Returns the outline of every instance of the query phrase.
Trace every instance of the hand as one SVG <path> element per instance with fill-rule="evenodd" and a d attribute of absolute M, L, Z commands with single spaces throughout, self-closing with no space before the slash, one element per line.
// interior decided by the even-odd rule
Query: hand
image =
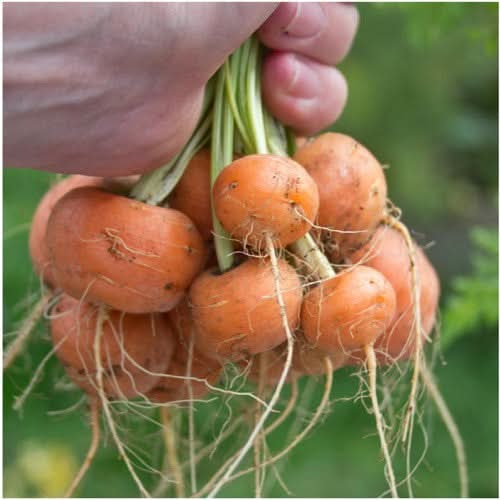
<path fill-rule="evenodd" d="M 160 3 L 134 4 L 95 3 L 69 4 L 12 4 L 4 7 L 4 164 L 15 167 L 26 167 L 60 172 L 107 176 L 141 173 L 161 165 L 173 156 L 189 138 L 198 118 L 205 84 L 229 54 L 256 30 L 262 42 L 271 49 L 264 60 L 262 83 L 264 99 L 271 112 L 281 121 L 302 133 L 313 134 L 338 118 L 346 100 L 347 86 L 342 74 L 332 66 L 345 56 L 352 42 L 358 23 L 357 9 L 349 5 L 324 3 Z"/>

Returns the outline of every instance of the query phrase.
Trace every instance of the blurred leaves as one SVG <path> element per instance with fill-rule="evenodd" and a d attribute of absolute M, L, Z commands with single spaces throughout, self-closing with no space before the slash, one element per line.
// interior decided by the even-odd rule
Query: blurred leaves
<path fill-rule="evenodd" d="M 481 9 L 475 9 L 471 17 L 471 11 L 465 3 L 454 2 L 450 3 L 433 3 L 416 5 L 409 3 L 398 3 L 396 8 L 404 12 L 406 16 L 409 40 L 415 47 L 423 49 L 431 48 L 435 43 L 440 41 L 453 32 L 457 32 L 463 35 L 468 41 L 484 51 L 488 56 L 495 56 L 498 44 L 496 25 L 497 13 L 497 5 L 493 3 L 481 5 Z M 384 6 L 388 4 L 378 4 Z"/>
<path fill-rule="evenodd" d="M 76 457 L 68 446 L 55 443 L 28 441 L 21 446 L 16 461 L 6 469 L 5 478 L 5 497 L 24 497 L 28 496 L 49 497 L 61 497 L 69 485 L 77 471 Z"/>
<path fill-rule="evenodd" d="M 468 275 L 454 278 L 451 285 L 451 293 L 447 301 L 442 317 L 443 332 L 441 341 L 443 349 L 465 334 L 495 329 L 498 322 L 498 232 L 493 230 L 477 227 L 472 230 L 471 236 L 474 246 L 472 261 L 473 271 Z"/>

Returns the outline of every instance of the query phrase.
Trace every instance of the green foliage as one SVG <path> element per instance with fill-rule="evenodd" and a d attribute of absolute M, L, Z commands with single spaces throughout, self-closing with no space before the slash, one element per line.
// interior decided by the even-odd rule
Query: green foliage
<path fill-rule="evenodd" d="M 435 43 L 443 41 L 453 33 L 459 33 L 489 56 L 495 56 L 498 46 L 498 36 L 496 19 L 498 18 L 498 5 L 494 3 L 476 5 L 473 10 L 467 3 L 427 3 L 416 6 L 411 3 L 399 3 L 395 6 L 406 15 L 408 39 L 415 47 L 423 49 L 431 48 Z M 388 4 L 378 4 L 384 7 Z"/>
<path fill-rule="evenodd" d="M 451 286 L 452 290 L 443 313 L 443 327 L 442 346 L 446 347 L 463 335 L 487 329 L 491 330 L 498 324 L 498 237 L 495 230 L 476 227 L 471 232 L 471 236 L 475 249 L 472 258 L 473 269 L 471 274 L 454 278 Z"/>

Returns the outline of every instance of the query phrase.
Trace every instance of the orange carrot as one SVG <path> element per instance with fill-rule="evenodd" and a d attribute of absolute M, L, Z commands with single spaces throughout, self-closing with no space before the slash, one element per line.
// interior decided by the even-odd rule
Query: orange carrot
<path fill-rule="evenodd" d="M 322 282 L 305 296 L 301 316 L 301 322 L 305 338 L 310 344 L 328 352 L 346 352 L 369 345 L 375 341 L 386 329 L 394 318 L 396 303 L 395 293 L 391 285 L 383 275 L 377 271 L 365 266 L 358 266 L 327 280 Z"/>
<path fill-rule="evenodd" d="M 73 297 L 107 305 L 126 312 L 139 313 L 170 310 L 177 304 L 195 276 L 203 267 L 206 251 L 202 238 L 189 218 L 176 210 L 148 205 L 94 188 L 80 188 L 70 192 L 56 204 L 48 223 L 47 238 L 55 279 L 60 287 Z"/>
<path fill-rule="evenodd" d="M 371 240 L 350 257 L 353 262 L 360 262 L 377 270 L 383 274 L 392 285 L 395 291 L 397 311 L 394 320 L 377 342 L 375 346 L 377 353 L 378 362 L 382 364 L 389 364 L 395 361 L 407 359 L 413 352 L 416 340 L 412 332 L 415 320 L 412 303 L 411 265 L 407 246 L 401 234 L 394 229 L 381 224 Z M 420 305 L 423 335 L 428 336 L 434 325 L 436 318 L 440 287 L 437 274 L 422 249 L 417 247 L 416 258 L 417 267 L 420 277 Z"/>
<path fill-rule="evenodd" d="M 227 359 L 236 360 L 272 349 L 286 340 L 286 333 L 283 327 L 279 304 L 276 299 L 274 278 L 269 259 L 265 258 L 259 259 L 254 258 L 247 260 L 237 267 L 223 274 L 213 271 L 206 271 L 197 277 L 190 289 L 189 296 L 195 324 L 196 345 L 202 353 Z M 302 294 L 300 281 L 294 269 L 283 260 L 278 260 L 280 283 L 289 325 L 292 332 L 298 323 Z"/>
<path fill-rule="evenodd" d="M 374 156 L 363 146 L 349 136 L 337 133 L 326 133 L 305 144 L 294 154 L 294 159 L 304 167 L 316 182 L 319 191 L 320 207 L 318 215 L 318 224 L 326 228 L 322 233 L 326 251 L 334 262 L 338 262 L 367 241 L 381 220 L 385 209 L 387 189 L 385 177 L 381 166 Z"/>
<path fill-rule="evenodd" d="M 299 164 L 288 158 L 271 155 L 249 155 L 238 159 L 222 170 L 213 186 L 213 201 L 216 214 L 225 229 L 235 238 L 244 244 L 260 249 L 266 249 L 265 239 L 268 235 L 276 246 L 285 246 L 300 238 L 309 230 L 318 210 L 318 190 L 312 178 Z"/>
<path fill-rule="evenodd" d="M 210 151 L 204 148 L 194 156 L 188 165 L 183 175 L 168 199 L 169 206 L 186 214 L 194 223 L 205 241 L 213 238 L 212 231 L 213 229 L 210 196 Z"/>
<path fill-rule="evenodd" d="M 129 399 L 141 395 L 153 387 L 160 379 L 151 373 L 163 373 L 167 368 L 173 355 L 175 340 L 168 322 L 165 316 L 157 313 L 140 315 L 123 313 L 114 309 L 106 312 L 107 319 L 103 325 L 100 363 L 103 371 L 103 390 L 108 397 Z M 56 355 L 61 361 L 70 377 L 77 385 L 90 394 L 96 394 L 96 381 L 97 363 L 94 354 L 94 344 L 96 333 L 98 307 L 64 295 L 53 309 L 50 324 L 52 339 L 56 349 Z"/>

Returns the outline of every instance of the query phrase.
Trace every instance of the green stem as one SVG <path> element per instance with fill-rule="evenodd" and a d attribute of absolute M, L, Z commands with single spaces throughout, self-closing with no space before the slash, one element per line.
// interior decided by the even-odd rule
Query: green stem
<path fill-rule="evenodd" d="M 239 68 L 239 64 L 241 53 L 239 49 L 224 63 L 225 87 L 228 100 L 232 113 L 245 150 L 250 150 L 253 149 L 237 105 L 234 86 L 234 80 L 237 80 Z"/>
<path fill-rule="evenodd" d="M 268 154 L 267 141 L 266 141 L 262 107 L 262 102 L 260 90 L 259 46 L 259 42 L 256 39 L 252 38 L 251 42 L 252 44 L 248 62 L 248 74 L 246 82 L 246 95 L 249 117 L 249 122 L 256 147 L 255 152 L 259 154 Z"/>
<path fill-rule="evenodd" d="M 225 166 L 232 161 L 233 146 L 234 126 L 230 107 L 225 100 L 225 74 L 223 69 L 219 69 L 217 76 L 214 101 L 212 134 L 211 151 L 211 162 L 210 181 L 212 189 L 219 174 Z M 211 200 L 214 236 L 214 244 L 220 271 L 224 272 L 228 270 L 232 267 L 234 262 L 233 251 L 233 246 L 229 235 L 222 226 L 215 213 L 214 208 L 212 192 L 211 193 Z"/>

